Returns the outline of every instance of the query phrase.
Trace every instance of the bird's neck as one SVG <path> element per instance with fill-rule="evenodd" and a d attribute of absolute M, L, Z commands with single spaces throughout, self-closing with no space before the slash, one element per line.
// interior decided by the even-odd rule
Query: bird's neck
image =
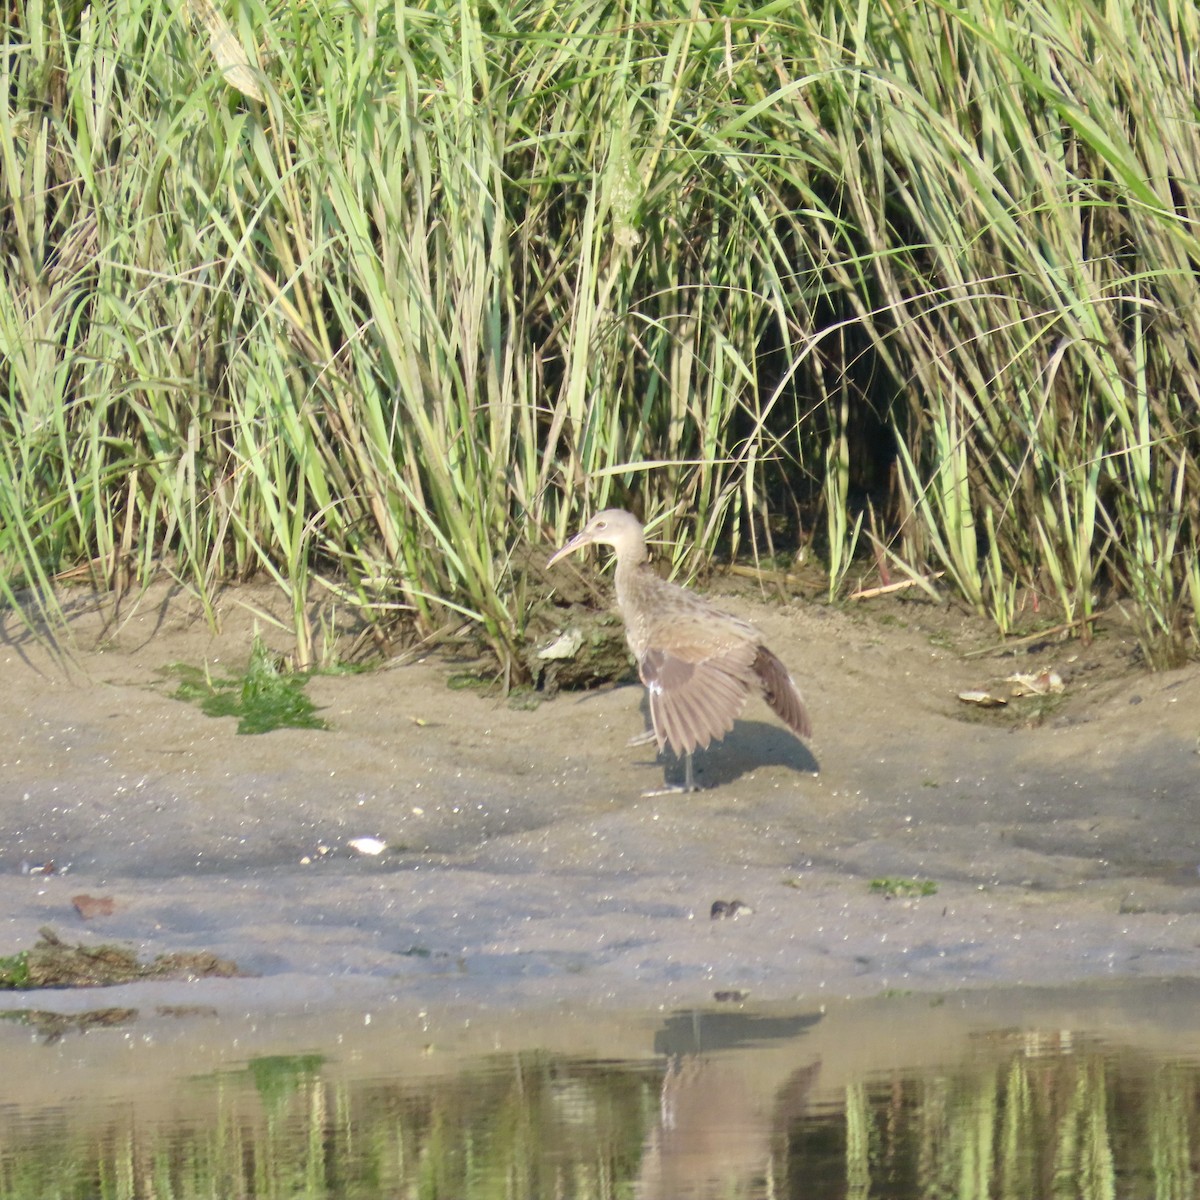
<path fill-rule="evenodd" d="M 640 540 L 635 543 L 623 545 L 617 555 L 614 576 L 614 583 L 619 607 L 624 607 L 626 598 L 637 577 L 650 570 L 648 558 L 644 541 Z"/>

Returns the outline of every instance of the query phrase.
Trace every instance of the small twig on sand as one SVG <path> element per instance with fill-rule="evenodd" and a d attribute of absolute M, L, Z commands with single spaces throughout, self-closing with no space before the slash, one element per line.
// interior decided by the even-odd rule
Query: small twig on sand
<path fill-rule="evenodd" d="M 851 600 L 857 600 L 868 599 L 883 595 L 892 593 L 915 586 L 922 586 L 942 577 L 945 573 L 940 571 L 930 575 L 910 578 L 895 582 L 870 588 L 859 589 L 849 594 L 847 598 Z"/>
<path fill-rule="evenodd" d="M 1077 627 L 1089 624 L 1099 619 L 1105 613 L 1097 612 L 1070 621 L 993 645 L 966 652 L 961 657 L 966 658 L 982 657 L 992 653 L 1004 652 L 1017 647 L 1068 632 Z"/>
<path fill-rule="evenodd" d="M 729 574 L 752 579 L 765 583 L 787 584 L 799 586 L 803 582 L 800 576 L 789 572 L 748 566 L 741 564 L 731 564 L 728 569 Z"/>

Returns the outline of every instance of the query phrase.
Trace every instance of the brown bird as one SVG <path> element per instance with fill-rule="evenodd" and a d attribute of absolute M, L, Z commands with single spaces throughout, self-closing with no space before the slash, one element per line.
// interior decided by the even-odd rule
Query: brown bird
<path fill-rule="evenodd" d="M 648 692 L 653 736 L 660 752 L 668 745 L 685 763 L 684 791 L 694 791 L 692 753 L 729 733 L 752 691 L 757 689 L 781 720 L 799 737 L 811 736 L 811 726 L 803 698 L 783 663 L 765 646 L 761 633 L 752 625 L 717 608 L 703 598 L 658 576 L 649 564 L 643 527 L 633 515 L 617 508 L 599 512 L 548 560 L 551 567 L 566 555 L 595 542 L 614 548 L 616 597 L 630 648 L 636 658 L 641 679 Z"/>

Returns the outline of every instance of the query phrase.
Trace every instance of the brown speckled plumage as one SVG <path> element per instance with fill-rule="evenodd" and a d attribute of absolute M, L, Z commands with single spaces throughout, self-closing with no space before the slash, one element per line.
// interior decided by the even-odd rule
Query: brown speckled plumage
<path fill-rule="evenodd" d="M 660 751 L 667 746 L 686 760 L 688 788 L 691 784 L 691 754 L 728 734 L 752 690 L 758 689 L 770 707 L 798 737 L 811 736 L 811 727 L 803 698 L 783 663 L 764 644 L 760 632 L 751 624 L 721 610 L 699 596 L 658 576 L 647 561 L 644 531 L 637 519 L 624 510 L 610 509 L 598 513 L 550 559 L 550 566 L 567 554 L 594 542 L 612 546 L 616 555 L 615 582 L 617 601 L 642 682 L 647 688 L 654 735 Z"/>

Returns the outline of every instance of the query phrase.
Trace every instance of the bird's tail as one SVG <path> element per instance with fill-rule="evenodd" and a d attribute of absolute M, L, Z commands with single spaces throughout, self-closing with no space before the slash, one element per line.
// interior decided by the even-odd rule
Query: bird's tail
<path fill-rule="evenodd" d="M 798 736 L 805 738 L 811 737 L 812 729 L 804 699 L 785 666 L 767 647 L 759 644 L 753 666 L 754 670 L 761 682 L 765 700 L 778 717 Z"/>

